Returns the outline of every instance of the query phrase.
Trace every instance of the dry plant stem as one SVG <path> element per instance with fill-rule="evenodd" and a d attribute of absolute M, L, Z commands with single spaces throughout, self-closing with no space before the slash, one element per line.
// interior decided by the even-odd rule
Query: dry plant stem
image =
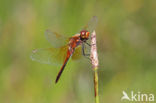
<path fill-rule="evenodd" d="M 94 30 L 91 36 L 91 55 L 90 56 L 93 69 L 94 73 L 94 87 L 95 99 L 95 103 L 99 103 L 98 87 L 98 64 L 99 66 L 98 57 L 96 43 L 96 33 Z"/>
<path fill-rule="evenodd" d="M 95 103 L 99 103 L 99 99 L 98 90 L 98 73 L 97 68 L 94 68 L 94 87 L 95 99 Z"/>

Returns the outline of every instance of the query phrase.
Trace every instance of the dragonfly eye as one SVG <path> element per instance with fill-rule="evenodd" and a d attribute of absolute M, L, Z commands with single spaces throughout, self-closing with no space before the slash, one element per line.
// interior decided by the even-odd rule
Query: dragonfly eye
<path fill-rule="evenodd" d="M 89 32 L 87 30 L 83 30 L 80 32 L 80 36 L 81 40 L 87 40 L 89 36 Z"/>
<path fill-rule="evenodd" d="M 88 32 L 86 32 L 86 37 L 88 38 L 90 33 Z"/>

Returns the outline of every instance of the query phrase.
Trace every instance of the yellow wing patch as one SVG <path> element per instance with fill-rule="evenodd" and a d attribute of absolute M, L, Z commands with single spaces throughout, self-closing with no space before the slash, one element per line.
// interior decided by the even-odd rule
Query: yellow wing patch
<path fill-rule="evenodd" d="M 72 54 L 72 59 L 75 60 L 77 60 L 81 58 L 82 56 L 82 47 L 80 46 L 76 48 L 73 55 Z"/>

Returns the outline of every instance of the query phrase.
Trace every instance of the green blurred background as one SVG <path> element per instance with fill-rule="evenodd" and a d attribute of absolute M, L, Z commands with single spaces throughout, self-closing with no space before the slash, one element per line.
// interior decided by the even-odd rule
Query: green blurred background
<path fill-rule="evenodd" d="M 44 34 L 45 30 L 49 28 L 65 35 L 71 36 L 76 33 L 89 21 L 92 16 L 96 15 L 99 21 L 96 28 L 98 49 L 100 63 L 99 70 L 99 90 L 101 103 L 122 103 L 121 99 L 123 90 L 130 94 L 131 91 L 145 93 L 152 93 L 156 95 L 156 20 L 156 0 L 0 0 L 0 103 L 94 103 L 93 74 L 90 64 L 87 59 L 82 59 L 76 62 L 70 60 L 58 84 L 53 84 L 60 67 L 56 66 L 38 63 L 31 60 L 30 55 L 33 49 L 51 47 L 50 43 L 46 40 Z M 127 101 L 123 102 L 127 103 Z"/>

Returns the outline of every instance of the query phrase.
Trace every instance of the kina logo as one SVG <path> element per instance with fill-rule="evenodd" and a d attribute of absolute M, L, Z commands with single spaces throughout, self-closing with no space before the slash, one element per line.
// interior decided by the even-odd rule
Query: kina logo
<path fill-rule="evenodd" d="M 132 95 L 128 95 L 125 91 L 122 91 L 123 96 L 121 97 L 121 101 L 127 101 L 125 100 L 130 101 L 138 102 L 136 101 L 141 102 L 153 102 L 154 100 L 154 94 L 150 93 L 146 94 L 148 93 L 142 93 L 140 92 L 134 93 L 134 91 L 130 91 L 132 92 L 130 94 Z"/>

